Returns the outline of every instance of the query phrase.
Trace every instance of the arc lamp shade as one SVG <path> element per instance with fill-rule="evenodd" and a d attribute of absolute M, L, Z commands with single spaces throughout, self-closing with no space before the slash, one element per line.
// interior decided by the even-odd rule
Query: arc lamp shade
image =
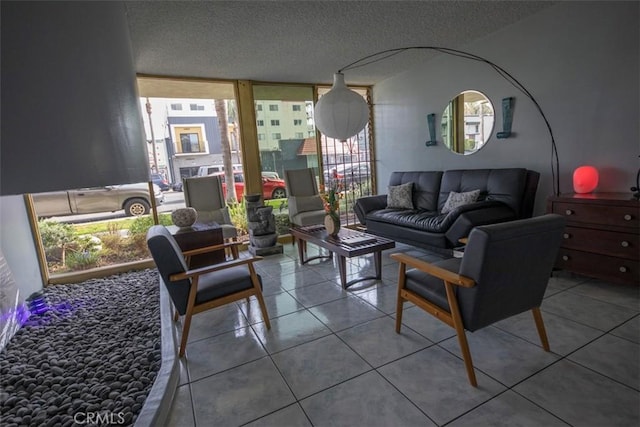
<path fill-rule="evenodd" d="M 583 166 L 576 168 L 573 174 L 573 181 L 574 191 L 580 194 L 589 193 L 593 191 L 597 187 L 599 179 L 599 175 L 597 169 L 592 166 Z"/>
<path fill-rule="evenodd" d="M 353 136 L 358 134 L 367 124 L 369 116 L 369 109 L 367 104 L 363 97 L 357 93 L 351 90 L 345 85 L 344 76 L 341 72 L 334 74 L 334 81 L 331 90 L 319 99 L 315 107 L 315 123 L 317 128 L 326 136 L 344 141 Z"/>

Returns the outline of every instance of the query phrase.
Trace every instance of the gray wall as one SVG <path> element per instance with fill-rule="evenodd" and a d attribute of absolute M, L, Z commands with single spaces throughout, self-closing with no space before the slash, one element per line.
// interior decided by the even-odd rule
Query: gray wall
<path fill-rule="evenodd" d="M 147 160 L 127 23 L 123 4 L 119 2 L 2 2 L 2 118 L 0 184 L 0 245 L 23 298 L 43 287 L 33 241 L 22 196 L 14 194 L 142 181 L 148 180 Z"/>
<path fill-rule="evenodd" d="M 2 64 L 0 174 L 0 195 L 10 195 L 147 181 L 149 176 L 147 156 L 125 9 L 121 2 L 21 2 L 5 1 L 1 3 Z"/>
<path fill-rule="evenodd" d="M 461 49 L 485 57 L 507 70 L 527 88 L 540 104 L 552 127 L 560 156 L 560 192 L 572 192 L 572 172 L 579 165 L 590 164 L 600 169 L 600 183 L 596 191 L 617 191 L 628 192 L 640 164 L 639 110 L 639 2 L 563 2 Z M 546 126 L 531 101 L 485 64 L 446 55 L 440 55 L 416 68 L 388 79 L 374 87 L 375 121 L 378 191 L 385 194 L 390 172 L 397 170 L 441 170 L 457 168 L 524 167 L 538 171 L 542 174 L 535 208 L 536 214 L 544 213 L 546 197 L 553 194 L 551 171 L 551 142 Z M 468 89 L 478 89 L 490 98 L 496 110 L 496 127 L 488 143 L 477 154 L 462 156 L 448 152 L 439 135 L 437 147 L 424 147 L 428 138 L 427 115 L 435 112 L 438 130 L 442 112 L 449 100 L 459 92 Z M 502 129 L 501 99 L 509 96 L 516 97 L 513 127 L 514 137 L 498 140 L 494 134 Z M 403 54 L 420 55 L 420 50 Z"/>

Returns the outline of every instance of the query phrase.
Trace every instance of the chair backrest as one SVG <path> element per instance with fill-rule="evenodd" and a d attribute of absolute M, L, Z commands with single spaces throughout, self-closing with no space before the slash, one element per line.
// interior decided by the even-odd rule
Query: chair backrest
<path fill-rule="evenodd" d="M 310 196 L 319 194 L 316 179 L 313 168 L 306 168 L 302 169 L 284 170 L 284 177 L 287 195 L 299 197 L 302 196 Z"/>
<path fill-rule="evenodd" d="M 189 279 L 172 282 L 168 279 L 172 275 L 187 271 L 187 266 L 181 250 L 174 238 L 164 226 L 160 225 L 156 225 L 149 228 L 147 235 L 147 245 L 159 272 L 177 311 L 182 315 L 186 312 L 188 298 L 191 282 Z"/>
<path fill-rule="evenodd" d="M 325 215 L 323 201 L 319 194 L 314 169 L 310 168 L 302 169 L 284 170 L 284 176 L 287 193 L 289 218 L 291 225 L 304 226 L 316 224 L 321 224 L 324 220 Z"/>
<path fill-rule="evenodd" d="M 551 214 L 532 218 L 476 227 L 471 232 L 460 266 L 459 274 L 475 279 L 476 286 L 469 288 L 457 288 L 457 297 L 465 329 L 473 331 L 508 317 L 540 306 L 559 249 L 566 220 L 563 216 Z"/>
<path fill-rule="evenodd" d="M 183 178 L 183 187 L 185 203 L 187 207 L 192 207 L 198 211 L 211 211 L 221 209 L 226 206 L 223 194 L 221 176 L 214 176 L 193 177 Z"/>

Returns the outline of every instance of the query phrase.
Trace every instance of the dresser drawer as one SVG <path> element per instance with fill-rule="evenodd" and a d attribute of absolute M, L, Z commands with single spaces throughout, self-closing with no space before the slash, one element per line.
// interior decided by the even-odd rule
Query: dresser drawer
<path fill-rule="evenodd" d="M 623 233 L 586 228 L 566 226 L 563 236 L 562 247 L 565 248 L 578 250 L 628 259 L 638 261 L 640 256 L 639 235 L 630 233 Z"/>
<path fill-rule="evenodd" d="M 561 248 L 556 263 L 556 268 L 575 272 L 589 276 L 622 283 L 640 284 L 640 266 L 638 261 L 619 258 L 574 250 Z"/>
<path fill-rule="evenodd" d="M 579 223 L 608 225 L 638 229 L 640 225 L 639 210 L 633 207 L 621 206 L 592 205 L 582 203 L 560 202 L 553 202 L 552 212 L 565 216 L 570 223 Z"/>

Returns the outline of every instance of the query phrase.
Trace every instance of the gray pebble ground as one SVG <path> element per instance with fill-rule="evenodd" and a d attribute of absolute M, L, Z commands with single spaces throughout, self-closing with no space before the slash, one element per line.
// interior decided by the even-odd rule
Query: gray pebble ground
<path fill-rule="evenodd" d="M 155 380 L 161 361 L 159 290 L 157 270 L 151 269 L 86 281 L 80 284 L 47 286 L 43 292 L 49 309 L 42 314 L 33 314 L 11 340 L 0 354 L 0 426 L 130 425 L 134 423 Z"/>

